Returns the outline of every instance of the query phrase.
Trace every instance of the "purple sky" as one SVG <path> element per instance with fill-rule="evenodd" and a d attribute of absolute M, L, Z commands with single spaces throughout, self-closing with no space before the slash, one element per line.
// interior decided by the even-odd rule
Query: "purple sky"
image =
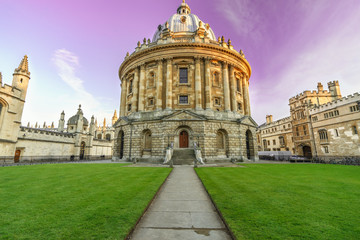
<path fill-rule="evenodd" d="M 126 53 L 134 50 L 137 42 L 145 37 L 151 39 L 158 25 L 165 22 L 175 12 L 181 0 L 159 0 L 155 1 L 135 0 L 130 1 L 108 0 L 51 0 L 0 0 L 0 70 L 3 75 L 3 82 L 11 84 L 12 74 L 24 55 L 28 54 L 31 77 L 22 123 L 26 125 L 28 121 L 41 123 L 45 121 L 49 124 L 53 121 L 57 124 L 61 111 L 65 109 L 66 119 L 75 114 L 78 104 L 82 104 L 85 116 L 89 119 L 94 114 L 101 123 L 105 116 L 109 122 L 114 110 L 119 108 L 120 92 L 118 69 Z M 209 23 L 217 37 L 224 35 L 226 39 L 230 38 L 236 50 L 243 49 L 253 71 L 250 81 L 250 91 L 252 116 L 259 124 L 263 123 L 267 114 L 273 114 L 275 120 L 289 115 L 288 99 L 306 89 L 315 89 L 317 82 L 323 82 L 325 89 L 327 81 L 340 80 L 342 95 L 351 94 L 360 90 L 360 0 L 203 0 L 186 0 L 192 10 L 204 23 Z"/>

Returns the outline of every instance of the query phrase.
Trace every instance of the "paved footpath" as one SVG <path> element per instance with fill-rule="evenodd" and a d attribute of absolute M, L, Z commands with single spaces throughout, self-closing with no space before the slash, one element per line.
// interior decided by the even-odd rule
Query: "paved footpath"
<path fill-rule="evenodd" d="M 140 221 L 130 239 L 141 240 L 157 240 L 168 239 L 195 240 L 200 239 L 222 240 L 231 239 L 229 234 L 213 205 L 203 186 L 197 176 L 192 166 L 175 166 L 171 174 L 150 206 Z"/>

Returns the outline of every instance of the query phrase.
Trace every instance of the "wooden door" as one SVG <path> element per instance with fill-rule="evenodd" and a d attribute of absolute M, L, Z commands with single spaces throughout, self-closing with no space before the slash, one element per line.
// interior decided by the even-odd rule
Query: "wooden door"
<path fill-rule="evenodd" d="M 16 150 L 15 153 L 14 162 L 17 163 L 18 163 L 20 158 L 21 152 L 21 150 Z"/>
<path fill-rule="evenodd" d="M 187 131 L 182 131 L 181 133 L 180 131 L 179 142 L 179 147 L 182 148 L 188 148 L 188 135 Z"/>

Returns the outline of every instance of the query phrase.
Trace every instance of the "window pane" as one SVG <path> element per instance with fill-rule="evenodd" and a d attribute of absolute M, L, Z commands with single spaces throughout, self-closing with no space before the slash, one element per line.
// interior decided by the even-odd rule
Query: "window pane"
<path fill-rule="evenodd" d="M 180 104 L 187 104 L 188 102 L 188 96 L 179 96 L 179 100 Z"/>
<path fill-rule="evenodd" d="M 188 83 L 188 69 L 186 68 L 180 68 L 180 83 Z"/>

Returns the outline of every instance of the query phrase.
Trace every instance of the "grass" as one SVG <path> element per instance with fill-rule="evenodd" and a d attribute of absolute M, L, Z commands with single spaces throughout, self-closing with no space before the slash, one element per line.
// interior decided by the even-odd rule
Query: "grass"
<path fill-rule="evenodd" d="M 167 168 L 125 168 L 120 164 L 58 164 L 54 165 L 42 165 L 7 167 L 0 168 L 0 239 L 123 239 L 134 225 L 147 205 L 171 170 Z"/>
<path fill-rule="evenodd" d="M 246 165 L 242 168 L 198 168 L 196 171 L 235 235 L 239 239 L 360 239 L 360 168 L 356 166 L 322 165 L 300 164 L 302 165 L 278 164 Z"/>

